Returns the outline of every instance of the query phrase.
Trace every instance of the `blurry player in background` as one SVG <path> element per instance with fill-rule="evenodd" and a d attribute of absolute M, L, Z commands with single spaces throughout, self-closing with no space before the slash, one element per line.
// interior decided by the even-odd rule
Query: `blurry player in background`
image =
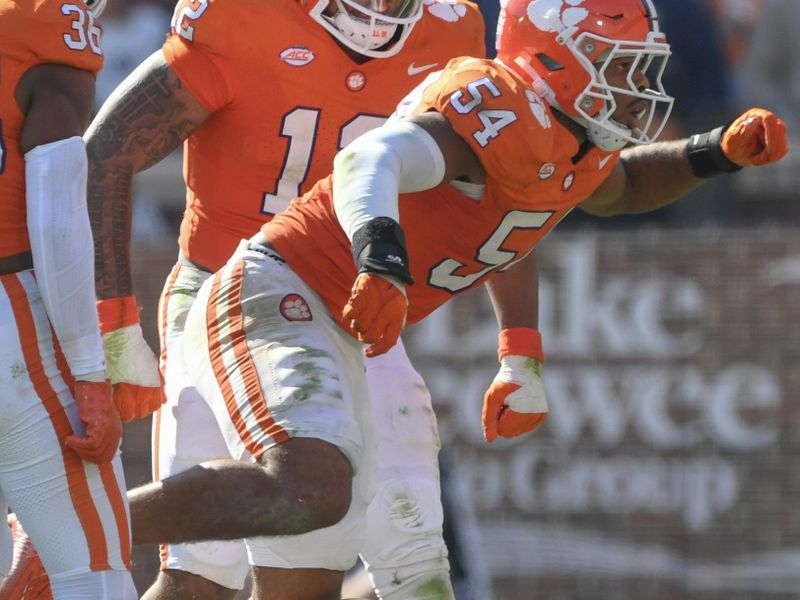
<path fill-rule="evenodd" d="M 143 63 L 117 90 L 91 126 L 86 138 L 91 159 L 89 202 L 98 250 L 104 257 L 97 266 L 101 304 L 119 307 L 119 314 L 136 315 L 129 261 L 131 177 L 166 156 L 185 140 L 186 208 L 181 226 L 179 261 L 168 277 L 161 298 L 158 317 L 167 403 L 155 416 L 153 432 L 154 480 L 180 473 L 201 462 L 231 456 L 211 410 L 187 378 L 182 346 L 184 320 L 201 284 L 224 263 L 240 242 L 331 169 L 335 153 L 362 133 L 383 123 L 405 92 L 456 55 L 483 55 L 483 24 L 478 10 L 471 3 L 410 0 L 273 1 L 203 0 L 177 3 L 171 33 L 162 50 Z M 303 539 L 271 540 L 273 554 L 257 563 L 270 569 L 273 594 L 285 600 L 284 585 L 298 598 L 338 594 L 343 572 L 360 549 L 379 592 L 384 598 L 452 598 L 442 526 L 437 457 L 439 439 L 428 390 L 399 345 L 388 355 L 368 362 L 369 380 L 378 412 L 377 433 L 381 439 L 377 499 L 370 507 L 366 540 L 360 518 Z M 249 568 L 243 542 L 164 546 L 161 573 L 145 599 L 232 598 L 243 584 Z M 518 324 L 536 328 L 535 288 L 528 298 L 512 297 L 525 304 Z M 208 509 L 236 512 L 236 496 L 248 490 L 232 490 L 229 505 Z M 140 331 L 137 348 L 144 346 Z"/>
<path fill-rule="evenodd" d="M 779 160 L 787 151 L 784 125 L 772 112 L 752 108 L 726 127 L 679 141 L 655 143 L 674 102 L 660 83 L 669 50 L 650 0 L 510 0 L 503 9 L 497 60 L 462 57 L 428 78 L 398 107 L 398 117 L 359 138 L 337 155 L 334 172 L 264 225 L 258 235 L 242 243 L 225 266 L 203 284 L 185 322 L 184 357 L 196 388 L 212 407 L 232 455 L 244 461 L 213 461 L 135 491 L 141 523 L 140 541 L 173 541 L 246 535 L 257 597 L 270 597 L 268 561 L 274 556 L 273 540 L 251 536 L 284 535 L 349 522 L 359 501 L 369 501 L 373 433 L 361 341 L 370 357 L 391 350 L 405 324 L 419 321 L 453 296 L 490 281 L 516 282 L 520 262 L 575 205 L 599 216 L 650 211 L 677 200 L 715 174 Z M 498 341 L 502 369 L 484 403 L 483 422 L 486 439 L 523 434 L 546 409 L 543 398 L 529 394 L 540 376 L 541 340 L 531 329 L 504 328 Z M 328 549 L 306 546 L 307 555 Z M 253 465 L 249 457 L 270 459 Z M 333 544 L 344 557 L 348 548 Z"/>
<path fill-rule="evenodd" d="M 138 597 L 130 574 L 131 544 L 124 479 L 118 450 L 122 427 L 107 378 L 95 304 L 92 238 L 86 205 L 87 158 L 82 135 L 91 116 L 97 71 L 102 67 L 101 30 L 95 15 L 105 2 L 49 0 L 0 0 L 0 315 L 0 364 L 3 370 L 0 406 L 0 497 L 11 506 L 33 540 L 50 575 L 53 597 L 58 600 L 77 599 L 133 600 Z M 10 575 L 1 583 L 0 598 L 21 599 L 26 583 Z M 36 587 L 47 588 L 47 581 L 35 583 Z"/>

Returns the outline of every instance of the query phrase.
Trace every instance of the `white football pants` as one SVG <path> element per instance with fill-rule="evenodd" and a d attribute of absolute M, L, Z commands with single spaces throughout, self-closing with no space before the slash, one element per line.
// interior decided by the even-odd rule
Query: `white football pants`
<path fill-rule="evenodd" d="M 438 432 L 429 393 L 422 379 L 409 362 L 401 342 L 388 353 L 366 361 L 373 428 L 378 439 L 377 469 L 373 486 L 375 493 L 366 513 L 367 525 L 360 553 L 382 598 L 413 598 L 437 600 L 452 598 L 446 549 L 442 536 L 442 515 L 437 457 L 439 448 Z M 208 274 L 193 267 L 177 264 L 167 278 L 159 306 L 162 370 L 165 378 L 167 401 L 155 418 L 153 433 L 154 479 L 162 478 L 182 471 L 202 461 L 231 457 L 225 438 L 212 411 L 189 380 L 183 353 L 183 335 L 187 314 Z M 249 569 L 244 542 L 238 541 L 171 545 L 162 549 L 162 569 L 176 569 L 194 573 L 229 588 L 240 589 Z M 296 552 L 307 557 L 309 549 L 327 546 L 325 529 L 300 536 L 270 538 L 268 543 L 272 557 L 267 566 L 290 566 Z M 247 260 L 273 271 L 272 259 L 260 253 L 246 252 Z M 311 305 L 314 318 L 328 316 L 325 307 Z M 308 303 L 319 302 L 314 293 L 303 288 L 303 300 Z M 290 301 L 284 311 L 288 314 L 297 307 Z M 281 306 L 274 306 L 271 313 L 280 314 Z M 340 332 L 336 326 L 333 335 L 338 336 Z M 301 309 L 296 318 L 304 318 Z M 341 538 L 332 546 L 338 548 Z"/>
<path fill-rule="evenodd" d="M 74 432 L 84 433 L 70 389 L 72 378 L 51 327 L 32 270 L 0 276 L 0 491 L 31 539 L 48 573 L 55 600 L 133 600 L 138 597 L 130 574 L 131 548 L 128 508 L 120 456 L 116 456 L 113 462 L 99 465 L 83 461 L 64 444 L 64 438 Z"/>

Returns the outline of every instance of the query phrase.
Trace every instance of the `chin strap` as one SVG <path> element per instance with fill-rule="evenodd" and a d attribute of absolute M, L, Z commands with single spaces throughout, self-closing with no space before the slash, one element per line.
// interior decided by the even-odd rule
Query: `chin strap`
<path fill-rule="evenodd" d="M 615 135 L 608 130 L 594 123 L 584 121 L 582 124 L 585 128 L 587 133 L 587 137 L 592 144 L 605 151 L 610 152 L 615 152 L 623 149 L 629 143 L 623 138 Z"/>

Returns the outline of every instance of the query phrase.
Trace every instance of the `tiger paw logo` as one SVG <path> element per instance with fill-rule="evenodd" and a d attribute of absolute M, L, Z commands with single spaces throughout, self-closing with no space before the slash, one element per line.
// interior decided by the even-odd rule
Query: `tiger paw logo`
<path fill-rule="evenodd" d="M 289 294 L 282 299 L 280 305 L 280 311 L 282 316 L 288 321 L 296 322 L 309 321 L 313 320 L 310 308 L 304 299 L 299 294 Z"/>
<path fill-rule="evenodd" d="M 551 127 L 551 123 L 549 115 L 549 110 L 544 102 L 536 93 L 531 90 L 526 90 L 526 96 L 532 113 L 540 125 L 544 129 L 548 129 Z"/>
<path fill-rule="evenodd" d="M 527 13 L 528 17 L 533 24 L 542 31 L 558 33 L 567 28 L 572 27 L 580 23 L 588 17 L 588 10 L 582 7 L 584 0 L 534 0 L 528 4 Z"/>
<path fill-rule="evenodd" d="M 448 22 L 455 22 L 466 15 L 467 9 L 465 5 L 456 3 L 455 0 L 424 0 L 424 4 L 428 7 L 429 12 L 433 15 Z"/>

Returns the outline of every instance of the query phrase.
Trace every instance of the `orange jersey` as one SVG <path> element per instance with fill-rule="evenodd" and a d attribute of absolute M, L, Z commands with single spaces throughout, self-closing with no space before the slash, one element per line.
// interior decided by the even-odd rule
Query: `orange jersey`
<path fill-rule="evenodd" d="M 80 0 L 0 0 L 0 257 L 15 255 L 30 250 L 26 220 L 25 171 L 24 157 L 20 147 L 20 138 L 25 119 L 16 102 L 14 94 L 18 84 L 26 72 L 39 64 L 60 63 L 95 73 L 102 68 L 103 59 L 99 45 L 101 32 L 94 16 Z"/>
<path fill-rule="evenodd" d="M 424 14 L 396 56 L 355 62 L 320 25 L 307 14 L 317 0 L 309 0 L 306 7 L 300 0 L 185 0 L 178 4 L 173 19 L 173 33 L 162 47 L 167 61 L 186 87 L 214 115 L 186 140 L 183 175 L 187 186 L 187 201 L 178 242 L 183 252 L 195 262 L 215 271 L 225 263 L 240 239 L 252 236 L 261 224 L 331 171 L 335 153 L 358 135 L 383 123 L 405 93 L 456 55 L 483 55 L 483 22 L 476 5 L 462 1 L 426 0 Z"/>
<path fill-rule="evenodd" d="M 458 134 L 470 145 L 486 171 L 486 182 L 481 199 L 473 201 L 448 183 L 420 193 L 399 195 L 400 224 L 405 230 L 410 268 L 415 284 L 407 288 L 409 302 L 408 323 L 415 323 L 455 295 L 484 283 L 488 278 L 523 258 L 570 210 L 587 198 L 609 175 L 619 156 L 593 147 L 572 163 L 580 148 L 575 138 L 556 120 L 549 107 L 514 74 L 493 60 L 463 58 L 452 61 L 438 77 L 432 77 L 405 99 L 400 108 L 410 115 L 434 110 L 444 115 Z M 332 180 L 329 176 L 261 229 L 297 273 L 320 294 L 334 315 L 340 315 L 356 275 L 349 242 L 335 215 L 331 196 Z"/>

